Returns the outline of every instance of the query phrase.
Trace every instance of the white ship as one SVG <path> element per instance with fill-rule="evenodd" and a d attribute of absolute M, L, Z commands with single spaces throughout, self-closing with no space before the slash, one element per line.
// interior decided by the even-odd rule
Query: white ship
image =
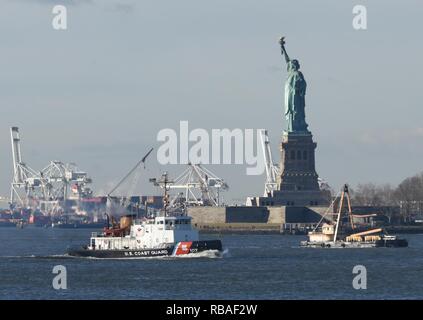
<path fill-rule="evenodd" d="M 70 256 L 103 258 L 129 258 L 163 256 L 176 256 L 212 250 L 218 255 L 222 250 L 222 245 L 220 240 L 199 240 L 199 232 L 191 226 L 191 217 L 185 216 L 178 216 L 172 217 L 164 216 L 160 216 L 152 218 L 134 219 L 130 216 L 126 216 L 121 218 L 119 227 L 105 228 L 102 233 L 93 233 L 90 239 L 89 245 L 79 249 L 71 249 L 67 252 Z"/>

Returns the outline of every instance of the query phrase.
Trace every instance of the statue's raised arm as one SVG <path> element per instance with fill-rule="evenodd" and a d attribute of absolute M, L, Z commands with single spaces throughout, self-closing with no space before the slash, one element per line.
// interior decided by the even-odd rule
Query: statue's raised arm
<path fill-rule="evenodd" d="M 279 41 L 279 42 L 281 46 L 281 53 L 285 58 L 286 63 L 287 63 L 291 60 L 290 59 L 287 53 L 284 44 L 285 46 L 285 37 L 281 37 Z"/>

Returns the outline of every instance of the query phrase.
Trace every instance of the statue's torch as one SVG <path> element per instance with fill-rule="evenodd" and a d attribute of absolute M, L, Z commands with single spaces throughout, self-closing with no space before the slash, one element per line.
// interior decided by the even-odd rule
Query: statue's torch
<path fill-rule="evenodd" d="M 285 42 L 285 37 L 282 36 L 279 40 L 279 44 L 281 45 L 282 54 L 283 54 L 285 50 L 284 46 Z"/>
<path fill-rule="evenodd" d="M 289 57 L 284 46 L 285 44 L 285 37 L 283 36 L 279 39 L 279 43 L 281 47 L 281 53 L 284 57 L 285 55 L 285 59 L 287 63 L 290 61 Z"/>

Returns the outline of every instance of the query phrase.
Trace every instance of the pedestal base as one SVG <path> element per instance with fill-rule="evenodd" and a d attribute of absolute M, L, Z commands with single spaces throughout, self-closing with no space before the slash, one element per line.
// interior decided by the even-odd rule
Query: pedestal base
<path fill-rule="evenodd" d="M 311 207 L 315 206 L 319 207 L 324 206 L 329 206 L 330 202 L 331 196 L 330 192 L 325 190 L 307 191 L 280 191 L 278 190 L 273 192 L 271 195 L 262 197 L 256 197 L 248 198 L 249 203 L 246 205 L 255 206 L 304 206 Z"/>

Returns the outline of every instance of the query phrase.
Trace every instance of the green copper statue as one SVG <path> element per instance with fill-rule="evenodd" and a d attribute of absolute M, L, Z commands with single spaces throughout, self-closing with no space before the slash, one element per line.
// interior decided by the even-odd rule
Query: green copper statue
<path fill-rule="evenodd" d="M 301 71 L 299 71 L 300 65 L 297 59 L 291 60 L 288 55 L 284 46 L 285 44 L 284 37 L 282 37 L 279 42 L 281 46 L 281 53 L 285 58 L 287 65 L 288 76 L 285 85 L 285 115 L 287 122 L 287 132 L 305 133 L 309 133 L 307 124 L 305 120 L 305 101 L 306 87 L 307 85 L 304 77 Z"/>

